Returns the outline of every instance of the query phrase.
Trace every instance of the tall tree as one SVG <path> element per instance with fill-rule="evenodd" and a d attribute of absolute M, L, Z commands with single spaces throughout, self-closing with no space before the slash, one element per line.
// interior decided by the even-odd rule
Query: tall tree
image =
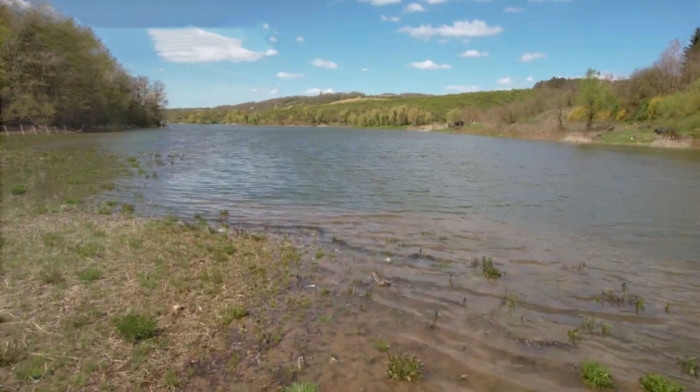
<path fill-rule="evenodd" d="M 585 111 L 586 125 L 586 129 L 591 130 L 594 119 L 597 113 L 608 106 L 612 97 L 609 86 L 606 82 L 599 80 L 600 72 L 589 68 L 586 73 L 586 77 L 580 80 L 579 84 L 578 101 Z"/>

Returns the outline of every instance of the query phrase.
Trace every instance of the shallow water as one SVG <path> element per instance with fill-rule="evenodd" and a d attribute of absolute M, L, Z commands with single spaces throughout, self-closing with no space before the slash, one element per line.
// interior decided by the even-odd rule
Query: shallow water
<path fill-rule="evenodd" d="M 119 197 L 136 199 L 139 211 L 148 214 L 172 213 L 189 219 L 196 213 L 215 220 L 223 209 L 229 210 L 229 223 L 281 229 L 303 227 L 318 230 L 320 243 L 337 252 L 337 259 L 323 262 L 339 285 L 366 281 L 373 270 L 393 281 L 392 287 L 373 289 L 372 306 L 353 321 L 369 329 L 387 332 L 423 356 L 429 376 L 422 388 L 433 390 L 574 390 L 582 388 L 573 365 L 589 357 L 610 365 L 623 390 L 636 390 L 636 380 L 646 371 L 655 370 L 677 378 L 691 390 L 700 388 L 699 383 L 681 375 L 675 364 L 677 357 L 700 356 L 700 155 L 697 151 L 669 151 L 629 147 L 578 146 L 563 144 L 420 132 L 338 129 L 174 125 L 167 129 L 103 135 L 92 139 L 121 154 L 139 157 L 149 173 L 157 171 L 157 178 L 132 177 L 119 180 Z M 612 326 L 611 337 L 581 332 L 582 341 L 575 347 L 568 344 L 567 331 L 577 328 L 585 315 Z M 596 300 L 603 290 L 620 290 L 625 281 L 630 295 L 644 297 L 644 309 L 637 312 L 632 304 L 614 305 Z M 473 258 L 492 257 L 505 276 L 495 281 L 485 280 L 472 265 Z M 514 313 L 500 303 L 505 293 L 518 295 Z M 362 380 L 362 372 L 348 365 L 344 371 Z M 424 328 L 438 311 L 437 329 Z M 161 154 L 162 164 L 153 164 L 154 153 Z"/>

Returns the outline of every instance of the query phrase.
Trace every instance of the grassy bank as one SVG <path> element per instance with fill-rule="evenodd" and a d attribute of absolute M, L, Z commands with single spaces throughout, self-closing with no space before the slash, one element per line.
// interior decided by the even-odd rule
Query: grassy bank
<path fill-rule="evenodd" d="M 204 381 L 215 368 L 249 390 L 282 388 L 304 378 L 301 369 L 279 353 L 267 356 L 292 330 L 315 323 L 315 311 L 328 297 L 303 288 L 314 279 L 315 270 L 288 240 L 211 226 L 204 222 L 188 224 L 172 218 L 146 219 L 132 215 L 133 206 L 112 201 L 97 204 L 90 201 L 97 191 L 115 188 L 114 178 L 127 170 L 124 161 L 97 151 L 50 148 L 50 137 L 24 145 L 27 141 L 4 142 L 2 160 L 2 264 L 0 268 L 0 390 L 167 390 Z"/>

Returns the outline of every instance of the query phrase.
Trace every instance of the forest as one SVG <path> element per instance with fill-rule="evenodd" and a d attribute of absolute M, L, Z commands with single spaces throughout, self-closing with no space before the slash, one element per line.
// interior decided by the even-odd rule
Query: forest
<path fill-rule="evenodd" d="M 481 92 L 436 96 L 416 94 L 388 94 L 369 96 L 358 92 L 327 94 L 314 97 L 291 97 L 212 108 L 168 110 L 167 117 L 170 122 L 269 125 L 335 125 L 369 127 L 399 127 L 460 122 L 482 126 L 501 127 L 521 123 L 534 123 L 548 119 L 561 129 L 578 124 L 589 130 L 604 124 L 634 123 L 652 127 L 659 123 L 672 128 L 685 135 L 700 137 L 700 27 L 694 31 L 686 46 L 677 40 L 672 41 L 653 64 L 635 71 L 627 78 L 622 79 L 603 75 L 594 70 L 588 70 L 585 77 L 576 79 L 556 78 L 539 82 L 531 89 Z"/>
<path fill-rule="evenodd" d="M 164 123 L 164 108 L 167 103 L 164 84 L 141 76 L 132 76 L 119 64 L 89 27 L 78 24 L 72 19 L 60 15 L 48 5 L 23 6 L 18 3 L 0 2 L 0 121 L 4 126 L 33 125 L 49 125 L 84 130 L 121 129 L 135 127 L 155 127 Z"/>

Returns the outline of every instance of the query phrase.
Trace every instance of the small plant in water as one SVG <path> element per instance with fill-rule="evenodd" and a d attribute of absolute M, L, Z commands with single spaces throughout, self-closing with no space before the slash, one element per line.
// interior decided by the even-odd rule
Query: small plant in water
<path fill-rule="evenodd" d="M 158 332 L 156 320 L 151 316 L 131 311 L 125 315 L 115 318 L 114 321 L 115 327 L 126 341 L 134 343 L 140 340 L 151 338 L 156 336 Z"/>
<path fill-rule="evenodd" d="M 680 367 L 682 372 L 694 378 L 698 378 L 698 366 L 695 361 L 695 357 L 690 357 L 686 358 L 680 358 L 676 361 Z"/>
<path fill-rule="evenodd" d="M 300 382 L 302 383 L 296 382 L 286 388 L 284 392 L 318 392 L 318 388 L 316 384 L 310 383 Z"/>
<path fill-rule="evenodd" d="M 515 316 L 515 309 L 516 307 L 519 303 L 519 299 L 518 295 L 514 293 L 510 293 L 506 292 L 506 294 L 502 297 L 501 302 L 501 306 L 505 306 L 504 305 L 508 307 L 513 317 Z"/>
<path fill-rule="evenodd" d="M 682 392 L 685 388 L 678 384 L 659 374 L 653 373 L 649 373 L 640 379 L 640 387 L 642 392 Z"/>
<path fill-rule="evenodd" d="M 410 357 L 404 354 L 394 354 L 388 353 L 387 355 L 388 359 L 386 365 L 386 372 L 388 377 L 392 379 L 410 382 L 414 382 L 419 380 L 422 378 L 423 370 L 423 363 L 416 357 Z"/>
<path fill-rule="evenodd" d="M 602 336 L 607 336 L 611 334 L 612 332 L 612 326 L 609 324 L 604 323 L 600 325 L 600 332 Z"/>
<path fill-rule="evenodd" d="M 134 205 L 127 203 L 123 203 L 121 207 L 121 209 L 122 213 L 129 214 L 133 213 L 135 210 Z"/>
<path fill-rule="evenodd" d="M 493 264 L 493 260 L 490 258 L 483 257 L 481 261 L 481 267 L 483 275 L 488 278 L 500 278 L 502 275 L 500 270 L 496 268 Z"/>
<path fill-rule="evenodd" d="M 579 328 L 575 328 L 575 329 L 567 331 L 567 336 L 568 340 L 572 345 L 576 346 L 581 339 L 580 334 Z"/>
<path fill-rule="evenodd" d="M 584 384 L 593 389 L 598 390 L 606 390 L 611 389 L 615 386 L 611 373 L 607 367 L 598 363 L 591 361 L 585 361 L 580 364 L 580 373 Z"/>

